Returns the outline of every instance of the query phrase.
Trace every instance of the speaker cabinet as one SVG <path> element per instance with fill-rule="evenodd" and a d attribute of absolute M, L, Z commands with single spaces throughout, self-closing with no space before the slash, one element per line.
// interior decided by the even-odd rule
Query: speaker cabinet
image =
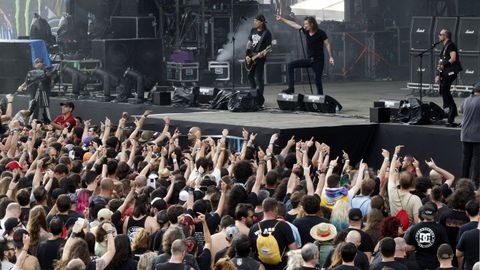
<path fill-rule="evenodd" d="M 463 70 L 459 73 L 459 84 L 462 85 L 472 85 L 480 81 L 480 54 L 462 54 L 460 55 L 460 59 L 462 66 Z"/>
<path fill-rule="evenodd" d="M 459 52 L 480 53 L 480 17 L 461 17 L 459 23 L 458 37 L 457 44 Z"/>
<path fill-rule="evenodd" d="M 424 50 L 430 48 L 432 41 L 432 37 L 433 17 L 412 17 L 412 21 L 410 31 L 410 50 Z"/>
<path fill-rule="evenodd" d="M 150 79 L 156 82 L 162 81 L 164 78 L 163 73 L 164 73 L 162 39 L 150 39 L 114 39 L 92 40 L 92 58 L 99 59 L 102 61 L 104 69 L 116 76 L 121 77 L 127 68 L 132 68 L 147 76 Z"/>
<path fill-rule="evenodd" d="M 290 94 L 281 93 L 277 94 L 277 103 L 280 109 L 283 110 L 288 110 L 292 111 L 296 110 L 300 110 L 303 108 L 303 104 L 304 96 L 301 94 Z"/>
<path fill-rule="evenodd" d="M 375 108 L 370 108 L 370 122 L 375 123 L 385 123 L 390 122 L 390 117 L 391 115 L 390 108 L 382 108 L 379 107 Z"/>
<path fill-rule="evenodd" d="M 442 29 L 448 29 L 450 32 L 453 40 L 455 41 L 457 40 L 457 36 L 458 18 L 456 17 L 436 17 L 435 22 L 432 34 L 432 41 L 434 42 L 438 41 L 438 35 Z M 441 43 L 440 45 L 436 46 L 434 50 L 439 53 L 442 49 Z"/>
<path fill-rule="evenodd" d="M 420 75 L 419 73 L 421 69 L 422 77 L 422 84 L 428 84 L 433 83 L 434 81 L 435 72 L 433 62 L 434 60 L 432 54 L 428 53 L 423 56 L 422 63 L 422 67 L 420 70 L 420 59 L 415 52 L 411 52 L 410 57 L 410 66 L 411 64 L 410 72 L 410 82 L 415 83 L 420 83 Z"/>

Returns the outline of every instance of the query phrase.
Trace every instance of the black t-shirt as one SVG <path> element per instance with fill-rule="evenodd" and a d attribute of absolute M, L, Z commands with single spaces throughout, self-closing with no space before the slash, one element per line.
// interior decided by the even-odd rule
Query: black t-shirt
<path fill-rule="evenodd" d="M 19 218 L 22 223 L 22 224 L 26 226 L 28 222 L 29 217 L 29 213 L 31 208 L 27 207 L 22 207 L 21 209 L 21 213 Z"/>
<path fill-rule="evenodd" d="M 251 43 L 251 51 L 254 52 L 260 52 L 266 49 L 267 46 L 271 45 L 272 40 L 272 36 L 270 30 L 266 29 L 262 31 L 258 31 L 256 28 L 252 28 L 249 35 L 248 39 Z"/>
<path fill-rule="evenodd" d="M 128 260 L 121 265 L 119 266 L 114 267 L 110 265 L 109 265 L 104 269 L 107 270 L 136 270 L 137 268 L 137 261 L 131 258 L 128 259 Z"/>
<path fill-rule="evenodd" d="M 319 29 L 312 35 L 309 34 L 309 32 L 302 28 L 301 31 L 305 34 L 307 47 L 308 57 L 318 58 L 323 60 L 324 58 L 324 41 L 328 39 L 327 35 L 326 34 L 323 30 Z"/>
<path fill-rule="evenodd" d="M 344 241 L 348 233 L 352 230 L 358 231 L 360 233 L 361 237 L 361 243 L 357 250 L 359 250 L 363 252 L 371 252 L 373 253 L 375 247 L 373 242 L 370 236 L 366 233 L 364 231 L 353 228 L 347 228 L 339 233 L 338 237 L 337 235 L 338 240 Z"/>
<path fill-rule="evenodd" d="M 214 264 L 219 260 L 225 257 L 226 257 L 227 251 L 229 247 L 224 247 L 226 248 L 222 249 L 215 254 L 214 262 L 213 262 Z"/>
<path fill-rule="evenodd" d="M 464 253 L 464 270 L 471 270 L 476 262 L 479 261 L 479 247 L 480 229 L 474 229 L 463 233 L 456 247 L 456 249 Z"/>
<path fill-rule="evenodd" d="M 470 221 L 470 220 L 466 214 L 465 211 L 461 211 L 453 209 L 449 209 L 449 211 L 440 216 L 439 223 L 445 227 L 448 236 L 449 242 L 449 244 L 453 247 L 457 245 L 456 239 L 458 234 L 459 228 Z"/>
<path fill-rule="evenodd" d="M 400 263 L 401 263 L 407 267 L 407 269 L 412 270 L 420 270 L 419 266 L 418 265 L 415 260 L 411 260 L 404 258 L 400 258 L 396 257 L 395 260 L 396 261 Z"/>
<path fill-rule="evenodd" d="M 61 255 L 59 252 L 60 248 L 65 244 L 65 239 L 60 238 L 52 240 L 47 240 L 40 242 L 40 243 L 37 249 L 37 258 L 42 270 L 53 270 L 54 268 L 53 264 L 55 259 L 56 260 L 60 259 Z"/>
<path fill-rule="evenodd" d="M 421 269 L 436 269 L 439 265 L 436 254 L 438 247 L 442 244 L 448 242 L 448 237 L 446 233 L 445 228 L 441 225 L 434 222 L 422 222 L 417 224 L 410 228 L 405 240 L 408 245 L 415 246 L 415 250 L 416 260 L 418 264 Z"/>
<path fill-rule="evenodd" d="M 380 262 L 376 264 L 371 266 L 370 270 L 380 270 L 384 268 L 382 267 L 388 267 L 395 270 L 408 270 L 408 268 L 406 266 L 399 262 L 395 261 L 389 261 L 387 262 Z"/>
<path fill-rule="evenodd" d="M 332 269 L 335 270 L 359 270 L 361 269 L 355 266 L 341 265 L 339 266 L 338 266 Z"/>
<path fill-rule="evenodd" d="M 201 252 L 201 254 L 197 255 L 196 260 L 200 270 L 209 270 L 211 266 L 211 258 L 212 256 L 210 250 L 207 248 Z"/>
<path fill-rule="evenodd" d="M 450 76 L 451 72 L 455 73 L 455 74 L 461 71 L 462 69 L 460 62 L 460 58 L 456 44 L 450 41 L 446 44 L 445 44 L 440 54 L 440 59 L 444 59 L 445 61 L 445 68 L 443 74 L 442 72 L 442 76 Z M 451 59 L 450 54 L 452 52 L 456 52 L 457 57 L 456 61 L 452 64 L 451 64 L 447 61 Z"/>
<path fill-rule="evenodd" d="M 55 217 L 59 218 L 63 223 L 66 228 L 68 229 L 72 226 L 74 225 L 78 218 L 79 218 L 83 217 L 78 213 L 74 211 L 69 211 L 68 215 L 59 214 L 47 217 L 47 223 L 51 223 L 49 222 Z"/>
<path fill-rule="evenodd" d="M 294 220 L 293 223 L 298 229 L 300 234 L 301 240 L 303 245 L 307 243 L 312 243 L 316 241 L 311 237 L 310 233 L 310 229 L 314 226 L 320 223 L 330 223 L 329 220 L 319 217 L 315 215 L 316 216 L 305 216 Z"/>
<path fill-rule="evenodd" d="M 363 270 L 368 270 L 370 266 L 368 258 L 362 251 L 357 251 L 357 252 L 356 256 L 354 260 L 354 264 L 358 269 Z M 335 250 L 331 250 L 329 254 L 327 256 L 324 263 L 323 268 L 328 269 L 331 263 L 332 257 Z"/>
<path fill-rule="evenodd" d="M 464 232 L 466 232 L 470 230 L 476 229 L 478 226 L 478 221 L 471 221 L 467 223 L 460 227 L 457 236 L 457 243 L 458 243 L 460 239 Z"/>
<path fill-rule="evenodd" d="M 288 250 L 288 245 L 289 245 L 295 242 L 294 236 L 292 231 L 290 227 L 286 222 L 275 220 L 265 220 L 260 222 L 253 225 L 250 230 L 249 235 L 250 240 L 252 248 L 257 259 L 258 255 L 256 241 L 260 233 L 260 229 L 261 227 L 262 234 L 265 235 L 270 231 L 277 241 L 281 254 L 283 255 L 281 264 L 276 265 L 272 265 L 264 264 L 266 270 L 282 269 L 286 266 L 287 262 L 287 258 L 286 254 Z"/>
<path fill-rule="evenodd" d="M 165 263 L 160 263 L 156 265 L 155 270 L 184 270 L 186 269 L 186 265 L 182 263 L 180 264 L 173 263 L 167 262 Z"/>

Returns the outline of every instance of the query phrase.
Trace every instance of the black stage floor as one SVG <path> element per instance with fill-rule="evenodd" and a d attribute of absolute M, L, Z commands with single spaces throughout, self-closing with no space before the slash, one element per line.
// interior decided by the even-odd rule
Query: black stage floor
<path fill-rule="evenodd" d="M 167 115 L 171 117 L 173 127 L 178 127 L 184 135 L 191 126 L 198 126 L 202 128 L 204 135 L 220 135 L 223 128 L 229 128 L 231 136 L 240 136 L 243 126 L 252 132 L 258 133 L 257 141 L 260 146 L 267 145 L 271 134 L 277 131 L 280 135 L 279 145 L 283 145 L 293 134 L 298 139 L 306 140 L 313 136 L 317 140 L 333 146 L 333 155 L 340 155 L 342 150 L 348 151 L 353 162 L 358 162 L 362 157 L 375 168 L 379 168 L 382 161 L 381 152 L 382 147 L 392 151 L 395 145 L 402 144 L 407 145 L 401 154 L 411 154 L 421 161 L 425 173 L 426 167 L 423 160 L 432 157 L 438 165 L 450 171 L 456 175 L 460 175 L 461 167 L 461 156 L 460 129 L 445 128 L 438 126 L 411 126 L 393 123 L 385 124 L 370 124 L 366 114 L 376 92 L 388 86 L 391 98 L 394 93 L 393 89 L 402 85 L 395 82 L 389 84 L 383 83 L 379 86 L 371 87 L 365 84 L 365 88 L 355 91 L 345 90 L 345 85 L 352 89 L 352 85 L 340 84 L 335 86 L 335 90 L 342 98 L 338 99 L 346 109 L 340 115 L 333 115 L 298 112 L 283 112 L 276 109 L 269 109 L 265 111 L 250 113 L 234 113 L 222 111 L 213 111 L 196 108 L 183 108 L 140 104 L 136 105 L 119 103 L 102 103 L 94 101 L 82 100 L 75 101 L 75 114 L 85 119 L 91 119 L 95 122 L 101 121 L 108 117 L 115 123 L 124 111 L 128 111 L 132 115 L 141 115 L 145 109 L 153 110 L 153 115 L 145 122 L 145 129 L 160 131 L 163 127 L 163 117 Z M 51 101 L 51 112 L 53 118 L 60 113 L 59 103 L 66 100 L 55 96 Z M 28 107 L 28 98 L 24 96 L 18 96 L 14 103 L 14 111 Z M 270 89 L 267 93 L 267 104 L 270 108 L 274 106 L 272 99 L 274 90 Z M 405 97 L 405 92 L 397 95 Z M 365 98 L 365 95 L 373 98 Z M 385 98 L 384 94 L 379 98 Z"/>

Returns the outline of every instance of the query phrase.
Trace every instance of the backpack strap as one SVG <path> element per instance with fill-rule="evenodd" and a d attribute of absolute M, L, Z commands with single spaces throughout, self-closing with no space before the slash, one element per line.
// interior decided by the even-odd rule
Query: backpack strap
<path fill-rule="evenodd" d="M 368 201 L 368 197 L 367 200 L 364 201 L 359 207 L 360 210 L 364 204 Z"/>

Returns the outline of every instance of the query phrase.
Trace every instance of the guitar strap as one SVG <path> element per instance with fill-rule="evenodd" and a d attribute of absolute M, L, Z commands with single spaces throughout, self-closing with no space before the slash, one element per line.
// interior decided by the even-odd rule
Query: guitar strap
<path fill-rule="evenodd" d="M 267 29 L 265 29 L 259 41 L 255 47 L 254 53 L 255 52 L 257 53 L 261 51 L 260 50 L 262 44 L 267 31 Z"/>

